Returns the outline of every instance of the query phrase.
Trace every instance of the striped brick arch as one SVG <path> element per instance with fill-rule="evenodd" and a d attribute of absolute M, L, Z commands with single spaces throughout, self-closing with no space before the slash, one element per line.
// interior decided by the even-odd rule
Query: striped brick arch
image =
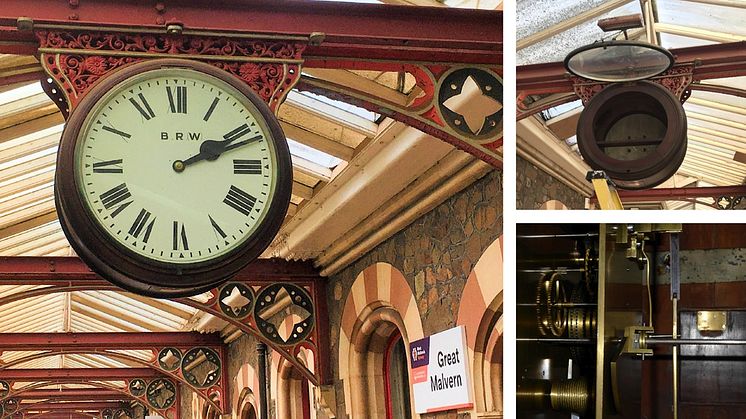
<path fill-rule="evenodd" d="M 352 418 L 371 418 L 386 417 L 385 406 L 385 391 L 383 381 L 383 354 L 391 337 L 397 333 L 401 334 L 405 345 L 424 336 L 420 314 L 411 288 L 400 271 L 388 263 L 376 263 L 363 270 L 354 281 L 344 306 L 339 340 L 339 370 L 344 386 L 346 413 Z"/>
<path fill-rule="evenodd" d="M 466 326 L 467 344 L 472 366 L 475 400 L 475 410 L 483 417 L 502 417 L 502 344 L 503 324 L 502 320 L 503 300 L 503 265 L 502 248 L 503 240 L 502 235 L 486 249 L 470 274 L 463 292 L 456 324 Z M 494 414 L 485 416 L 486 412 Z"/>
<path fill-rule="evenodd" d="M 558 200 L 549 200 L 542 204 L 540 208 L 538 209 L 545 210 L 567 210 L 569 209 L 565 204 Z"/>
<path fill-rule="evenodd" d="M 238 372 L 234 378 L 233 383 L 232 405 L 233 418 L 241 419 L 241 415 L 245 408 L 247 403 L 252 404 L 254 408 L 257 412 L 259 408 L 253 394 L 258 394 L 259 384 L 258 375 L 256 374 L 254 366 L 248 363 L 242 365 Z"/>

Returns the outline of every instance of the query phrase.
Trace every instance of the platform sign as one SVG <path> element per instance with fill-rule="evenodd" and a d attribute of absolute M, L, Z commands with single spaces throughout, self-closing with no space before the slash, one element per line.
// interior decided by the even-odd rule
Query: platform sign
<path fill-rule="evenodd" d="M 459 326 L 411 343 L 409 353 L 411 364 L 411 377 L 416 413 L 424 413 L 458 409 L 467 409 L 473 407 L 473 397 L 470 374 L 465 330 L 464 326 Z"/>

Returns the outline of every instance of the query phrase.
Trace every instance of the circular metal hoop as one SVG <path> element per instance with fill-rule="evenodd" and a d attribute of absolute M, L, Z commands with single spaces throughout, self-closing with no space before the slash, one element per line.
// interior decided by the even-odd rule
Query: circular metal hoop
<path fill-rule="evenodd" d="M 626 189 L 644 189 L 658 185 L 675 174 L 686 155 L 687 143 L 687 125 L 686 116 L 679 100 L 663 87 L 655 83 L 644 81 L 635 83 L 610 85 L 591 99 L 581 114 L 578 122 L 577 137 L 579 150 L 585 160 L 593 169 L 605 171 L 608 176 L 614 180 L 618 187 Z M 649 125 L 629 124 L 631 118 L 639 118 L 631 122 L 641 120 L 651 122 Z M 625 135 L 625 124 L 629 129 L 629 135 Z M 657 138 L 661 127 L 663 131 L 661 138 Z M 643 137 L 632 139 L 633 135 Z M 619 140 L 620 136 L 628 138 Z"/>

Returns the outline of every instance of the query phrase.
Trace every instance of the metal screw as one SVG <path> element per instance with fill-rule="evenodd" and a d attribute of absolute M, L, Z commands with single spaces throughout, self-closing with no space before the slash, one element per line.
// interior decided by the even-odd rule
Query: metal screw
<path fill-rule="evenodd" d="M 68 2 L 71 8 L 77 8 L 79 5 L 79 0 L 69 0 Z"/>
<path fill-rule="evenodd" d="M 179 24 L 169 24 L 166 29 L 167 34 L 175 34 L 177 35 L 182 33 L 183 29 L 183 25 Z"/>
<path fill-rule="evenodd" d="M 68 16 L 68 19 L 71 20 L 77 20 L 79 19 L 79 15 L 77 14 L 72 14 Z"/>
<path fill-rule="evenodd" d="M 164 13 L 166 9 L 166 7 L 164 3 L 160 2 L 158 2 L 155 6 L 156 11 L 160 13 Z"/>

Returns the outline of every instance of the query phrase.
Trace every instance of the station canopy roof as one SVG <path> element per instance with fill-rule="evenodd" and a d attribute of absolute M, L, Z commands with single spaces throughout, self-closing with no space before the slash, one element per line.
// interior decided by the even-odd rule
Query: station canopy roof
<path fill-rule="evenodd" d="M 401 123 L 352 105 L 305 92 L 292 91 L 279 111 L 279 119 L 289 141 L 292 156 L 294 177 L 291 202 L 285 223 L 280 233 L 283 237 L 298 235 L 297 245 L 283 248 L 277 242 L 262 257 L 279 256 L 289 260 L 310 258 L 327 275 L 340 271 L 347 263 L 330 266 L 346 254 L 355 242 L 339 244 L 340 239 L 353 230 L 357 237 L 366 237 L 392 221 L 399 213 L 383 213 L 394 204 L 401 211 L 408 209 L 452 173 L 438 173 L 438 164 L 446 160 L 459 161 L 458 169 L 482 163 L 448 144 Z M 0 256 L 74 256 L 73 252 L 62 231 L 56 214 L 53 193 L 56 154 L 64 124 L 63 117 L 38 83 L 0 86 Z M 146 298 L 125 292 L 101 291 L 81 291 L 34 297 L 0 307 L 0 333 L 19 332 L 113 332 L 220 331 L 227 342 L 237 338 L 236 329 L 210 315 L 176 302 Z M 400 103 L 407 103 L 421 94 L 409 73 L 315 69 L 304 69 L 303 77 L 323 79 L 354 87 Z M 77 355 L 71 354 L 37 359 L 13 368 L 127 367 L 123 361 L 100 355 Z M 383 3 L 502 10 L 502 0 L 390 0 Z M 0 76 L 38 70 L 39 64 L 34 56 L 0 55 Z M 418 148 L 416 155 L 393 153 L 393 145 L 405 136 L 418 136 L 431 147 Z M 31 290 L 34 286 L 0 286 L 0 297 Z M 29 354 L 21 352 L 4 352 L 0 358 L 1 364 Z M 401 194 L 418 178 L 420 193 Z M 350 194 L 346 200 L 333 199 L 338 189 Z M 357 191 L 349 184 L 366 178 Z M 367 219 L 372 213 L 381 213 L 373 220 Z M 206 300 L 208 295 L 192 297 Z M 485 164 L 484 174 L 491 169 Z"/>

